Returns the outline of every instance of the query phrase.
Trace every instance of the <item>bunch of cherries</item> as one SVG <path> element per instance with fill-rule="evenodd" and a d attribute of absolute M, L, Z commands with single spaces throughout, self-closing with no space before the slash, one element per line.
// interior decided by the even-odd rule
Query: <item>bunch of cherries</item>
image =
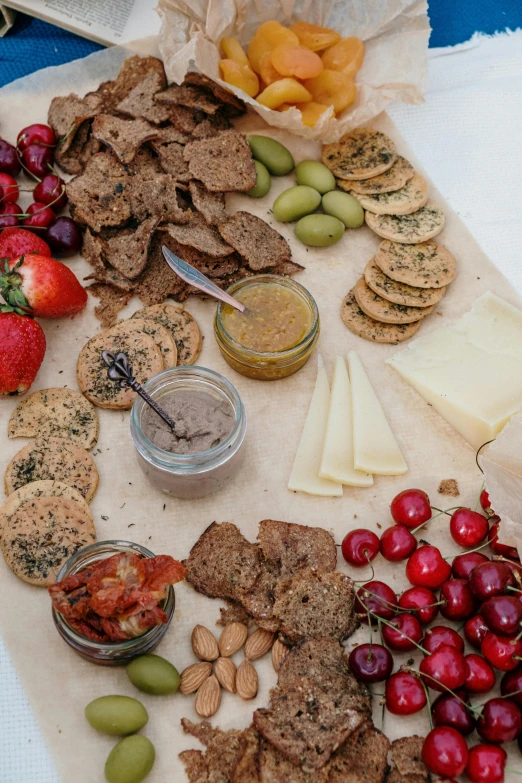
<path fill-rule="evenodd" d="M 63 210 L 68 202 L 64 182 L 54 171 L 54 151 L 57 141 L 54 130 L 45 124 L 33 124 L 23 129 L 18 135 L 16 147 L 0 138 L 0 229 L 20 225 L 36 232 L 49 244 L 55 254 L 61 256 L 73 255 L 79 251 L 82 241 L 80 230 L 71 218 L 65 216 L 57 217 L 57 213 Z M 17 204 L 20 190 L 15 177 L 23 170 L 38 182 L 32 191 L 34 201 L 25 211 Z"/>
<path fill-rule="evenodd" d="M 355 677 L 367 684 L 385 681 L 384 704 L 393 715 L 411 715 L 428 706 L 432 729 L 425 739 L 422 754 L 429 771 L 446 779 L 466 773 L 471 783 L 503 783 L 508 755 L 501 744 L 517 739 L 522 754 L 522 569 L 516 548 L 498 543 L 499 517 L 493 513 L 487 491 L 481 492 L 480 503 L 486 516 L 469 508 L 460 507 L 444 511 L 432 508 L 427 493 L 418 489 L 409 489 L 398 494 L 391 503 L 391 514 L 396 524 L 386 529 L 379 538 L 373 531 L 362 528 L 348 532 L 342 543 L 342 554 L 347 563 L 356 567 L 366 566 L 380 554 L 390 562 L 406 561 L 406 577 L 412 586 L 399 597 L 389 585 L 373 578 L 357 590 L 356 611 L 361 622 L 378 627 L 382 644 L 374 644 L 370 630 L 370 642 L 355 647 L 350 654 L 350 665 Z M 414 533 L 432 519 L 432 510 L 450 516 L 449 527 L 452 538 L 460 546 L 472 549 L 446 559 L 437 547 L 416 539 Z M 392 652 L 409 652 L 416 649 L 424 655 L 417 670 L 411 660 L 394 673 Z M 489 699 L 481 704 L 472 704 L 470 696 L 489 693 L 496 683 L 495 669 L 504 673 L 500 685 L 501 697 Z M 444 618 L 461 624 L 459 632 L 445 625 L 431 625 L 439 613 Z M 475 730 L 483 741 L 468 749 L 465 737 Z M 479 652 L 464 653 L 464 639 Z M 429 689 L 441 694 L 431 703 Z M 493 554 L 491 558 L 481 551 L 487 545 Z"/>

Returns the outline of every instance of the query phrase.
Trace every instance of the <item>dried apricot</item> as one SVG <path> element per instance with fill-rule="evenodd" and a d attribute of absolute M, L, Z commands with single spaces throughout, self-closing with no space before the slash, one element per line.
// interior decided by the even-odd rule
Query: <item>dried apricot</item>
<path fill-rule="evenodd" d="M 224 54 L 224 59 L 229 59 L 238 63 L 238 64 L 250 66 L 248 58 L 243 48 L 237 38 L 231 37 L 226 37 L 221 40 L 221 48 Z"/>
<path fill-rule="evenodd" d="M 337 43 L 341 38 L 340 34 L 333 29 L 305 22 L 297 22 L 290 26 L 290 30 L 296 34 L 301 44 L 315 52 L 331 46 Z"/>
<path fill-rule="evenodd" d="M 272 54 L 272 63 L 277 72 L 283 76 L 294 77 L 300 79 L 310 79 L 319 75 L 324 67 L 321 58 L 316 54 L 303 46 L 295 46 L 284 43 L 273 49 Z"/>
<path fill-rule="evenodd" d="M 297 35 L 273 19 L 262 24 L 257 30 L 250 42 L 248 48 L 248 56 L 252 69 L 259 74 L 260 60 L 263 54 L 268 51 L 272 51 L 275 47 L 281 44 L 286 43 L 293 45 L 299 45 L 299 40 Z"/>
<path fill-rule="evenodd" d="M 224 59 L 219 61 L 219 67 L 224 81 L 238 88 L 243 90 L 251 97 L 255 97 L 259 91 L 259 81 L 257 76 L 248 65 L 242 65 L 231 59 Z"/>
<path fill-rule="evenodd" d="M 319 119 L 322 114 L 330 108 L 328 105 L 323 104 L 312 101 L 312 102 L 296 104 L 296 106 L 301 112 L 301 119 L 303 124 L 310 127 L 313 127 Z"/>
<path fill-rule="evenodd" d="M 267 51 L 260 57 L 259 64 L 259 75 L 264 85 L 267 86 L 275 81 L 279 80 L 282 78 L 280 73 L 275 69 L 272 63 L 272 51 Z"/>
<path fill-rule="evenodd" d="M 350 76 L 354 75 L 359 69 L 363 61 L 365 50 L 364 44 L 362 40 L 356 37 L 349 37 L 343 39 L 325 51 L 322 56 L 322 60 L 325 68 L 336 71 L 341 71 Z"/>
<path fill-rule="evenodd" d="M 290 78 L 283 78 L 267 86 L 257 97 L 257 101 L 261 104 L 271 109 L 276 109 L 286 103 L 306 103 L 312 99 L 310 92 L 300 83 L 294 79 Z"/>
<path fill-rule="evenodd" d="M 326 105 L 333 105 L 336 114 L 342 111 L 355 101 L 357 92 L 353 78 L 340 71 L 325 69 L 316 78 L 305 80 L 304 85 L 311 95 L 314 102 Z"/>

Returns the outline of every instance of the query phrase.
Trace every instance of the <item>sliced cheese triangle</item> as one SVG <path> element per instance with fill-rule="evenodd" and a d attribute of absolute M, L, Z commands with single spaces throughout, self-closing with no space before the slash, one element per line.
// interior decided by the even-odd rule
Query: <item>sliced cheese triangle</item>
<path fill-rule="evenodd" d="M 338 356 L 335 362 L 327 425 L 320 466 L 319 476 L 343 484 L 352 486 L 365 487 L 373 485 L 373 475 L 354 469 L 354 463 L 351 390 L 347 367 L 344 358 Z"/>
<path fill-rule="evenodd" d="M 397 475 L 405 473 L 408 469 L 402 454 L 386 418 L 380 403 L 361 363 L 355 351 L 351 351 L 348 356 L 348 362 L 352 393 L 353 439 L 354 447 L 354 465 L 356 469 L 383 475 Z"/>
<path fill-rule="evenodd" d="M 314 495 L 325 496 L 342 496 L 343 492 L 341 484 L 319 477 L 320 462 L 327 423 L 330 397 L 330 391 L 325 368 L 321 356 L 318 360 L 319 364 L 316 382 L 312 398 L 298 448 L 288 486 L 290 490 L 299 491 Z"/>

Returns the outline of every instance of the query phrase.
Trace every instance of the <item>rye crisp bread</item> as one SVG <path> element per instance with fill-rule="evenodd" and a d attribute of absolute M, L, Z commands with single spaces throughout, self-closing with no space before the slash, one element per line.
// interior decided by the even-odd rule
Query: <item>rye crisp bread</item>
<path fill-rule="evenodd" d="M 122 293 L 132 293 L 135 287 L 134 282 L 125 277 L 108 265 L 97 267 L 93 273 L 83 279 L 87 281 L 92 280 L 96 281 L 92 285 L 96 283 L 104 284 L 109 289 L 113 288 Z M 93 290 L 91 293 L 101 299 L 106 299 L 108 304 L 112 299 L 112 292 L 103 288 Z M 102 292 L 102 296 L 98 296 L 98 292 Z"/>
<path fill-rule="evenodd" d="M 188 559 L 183 562 L 187 570 L 186 579 L 197 591 L 211 597 L 229 598 L 234 600 L 253 585 L 260 570 L 258 547 L 248 541 L 234 524 L 225 522 L 220 524 L 212 523 L 204 532 L 192 548 Z"/>
<path fill-rule="evenodd" d="M 256 184 L 256 172 L 250 148 L 243 135 L 234 130 L 222 132 L 211 138 L 189 143 L 184 147 L 184 157 L 194 178 L 202 181 L 208 190 L 222 192 L 250 190 Z"/>
<path fill-rule="evenodd" d="M 360 684 L 350 671 L 348 657 L 337 639 L 322 636 L 313 638 L 306 638 L 292 648 L 285 657 L 278 672 L 278 685 L 283 689 L 300 678 L 307 677 L 317 683 L 324 691 L 328 692 L 340 687 L 347 691 L 359 694 L 364 697 L 366 704 L 370 707 L 370 697 L 364 685 Z"/>
<path fill-rule="evenodd" d="M 93 136 L 109 148 L 123 165 L 131 163 L 136 156 L 139 149 L 147 142 L 157 137 L 157 132 L 148 122 L 142 119 L 128 120 L 115 117 L 105 114 L 100 114 L 93 120 L 92 129 Z"/>
<path fill-rule="evenodd" d="M 96 317 L 100 322 L 104 329 L 108 329 L 116 323 L 118 314 L 129 302 L 133 295 L 132 291 L 125 292 L 111 284 L 106 282 L 95 282 L 87 287 L 88 293 L 100 300 L 99 304 L 95 306 L 94 311 Z"/>
<path fill-rule="evenodd" d="M 386 240 L 380 243 L 374 258 L 376 265 L 389 277 L 393 280 L 422 288 L 440 288 L 449 284 L 456 277 L 457 267 L 455 257 L 444 247 L 431 240 L 423 243 L 407 245 Z"/>
<path fill-rule="evenodd" d="M 424 739 L 416 734 L 393 741 L 391 745 L 391 764 L 392 770 L 396 770 L 401 776 L 407 779 L 407 776 L 418 775 L 425 781 L 429 781 L 429 776 L 428 771 L 422 759 L 422 748 Z"/>
<path fill-rule="evenodd" d="M 182 208 L 179 201 L 176 181 L 170 174 L 161 174 L 151 178 L 147 178 L 140 176 L 135 176 L 129 184 L 129 197 L 132 214 L 137 220 L 142 221 L 151 216 L 158 217 L 163 221 L 174 223 L 187 223 L 191 218 L 193 212 Z"/>
<path fill-rule="evenodd" d="M 159 74 L 154 73 L 150 73 L 135 86 L 122 101 L 117 104 L 116 109 L 117 111 L 135 118 L 142 118 L 154 124 L 160 124 L 168 120 L 171 112 L 168 107 L 158 104 L 155 100 L 155 96 L 162 88 L 162 81 Z"/>
<path fill-rule="evenodd" d="M 190 133 L 181 131 L 171 124 L 169 126 L 157 128 L 157 138 L 151 142 L 151 146 L 157 151 L 160 146 L 165 144 L 169 144 L 173 142 L 184 145 L 192 140 L 192 136 Z"/>
<path fill-rule="evenodd" d="M 259 781 L 259 783 L 328 783 L 329 777 L 329 763 L 325 765 L 322 769 L 311 772 L 306 772 L 294 764 L 282 753 L 264 738 L 262 738 L 259 745 L 257 764 L 259 770 L 257 778 L 253 778 L 254 781 Z"/>
<path fill-rule="evenodd" d="M 358 194 L 364 194 L 373 195 L 381 193 L 393 192 L 403 187 L 414 176 L 415 171 L 412 165 L 402 156 L 398 155 L 396 160 L 392 167 L 380 175 L 364 180 L 347 180 L 337 179 L 338 186 L 344 190 L 353 191 Z"/>
<path fill-rule="evenodd" d="M 342 690 L 335 693 L 327 693 L 309 678 L 298 680 L 284 688 L 276 687 L 271 692 L 270 705 L 268 709 L 259 709 L 254 712 L 254 725 L 262 735 L 294 764 L 300 766 L 306 772 L 313 772 L 325 766 L 336 749 L 370 717 L 369 710 L 363 705 L 359 696 Z"/>
<path fill-rule="evenodd" d="M 78 490 L 88 502 L 94 497 L 98 485 L 99 477 L 95 463 L 88 451 L 81 446 L 65 438 L 49 437 L 51 438 L 38 438 L 24 446 L 10 461 L 6 470 L 4 480 L 6 495 L 33 481 L 55 479 L 63 482 Z"/>
<path fill-rule="evenodd" d="M 344 323 L 351 332 L 372 342 L 396 344 L 410 338 L 420 329 L 421 321 L 407 324 L 397 324 L 383 323 L 375 320 L 366 315 L 360 307 L 355 298 L 354 289 L 348 292 L 341 305 L 341 317 Z"/>
<path fill-rule="evenodd" d="M 215 136 L 221 131 L 233 128 L 233 126 L 227 116 L 220 110 L 211 116 L 207 116 L 199 122 L 196 125 L 192 131 L 192 140 L 198 140 Z"/>
<path fill-rule="evenodd" d="M 8 438 L 27 437 L 31 438 L 40 437 L 57 437 L 66 438 L 80 445 L 86 449 L 92 449 L 97 442 L 99 429 L 98 416 L 95 408 L 85 397 L 75 390 L 64 388 L 46 388 L 31 393 L 18 403 L 11 415 L 8 424 Z"/>
<path fill-rule="evenodd" d="M 155 97 L 156 102 L 161 105 L 168 106 L 183 106 L 194 111 L 202 112 L 208 115 L 212 115 L 222 107 L 223 103 L 207 90 L 198 86 L 185 84 L 180 85 L 172 84 L 165 90 L 158 93 Z"/>
<path fill-rule="evenodd" d="M 84 232 L 81 254 L 93 268 L 94 272 L 83 279 L 88 280 L 94 279 L 98 283 L 106 283 L 110 286 L 125 292 L 132 292 L 133 282 L 105 262 L 105 250 L 108 243 L 99 235 L 94 235 L 88 227 Z M 105 296 L 110 298 L 108 290 Z M 92 292 L 96 296 L 95 290 Z"/>
<path fill-rule="evenodd" d="M 179 365 L 189 365 L 195 362 L 200 352 L 202 344 L 202 335 L 197 323 L 191 314 L 184 309 L 167 304 L 160 304 L 140 309 L 133 314 L 132 318 L 145 319 L 152 319 L 156 321 L 168 330 L 172 336 L 177 348 Z"/>
<path fill-rule="evenodd" d="M 442 299 L 446 292 L 446 287 L 436 288 L 422 288 L 409 285 L 395 281 L 386 275 L 375 262 L 373 257 L 368 263 L 364 271 L 364 278 L 370 289 L 385 299 L 394 303 L 408 306 L 427 307 L 435 305 Z"/>
<path fill-rule="evenodd" d="M 358 732 L 354 732 L 338 749 L 330 759 L 328 783 L 384 783 L 387 767 L 387 755 L 390 747 L 390 743 L 386 736 L 369 722 L 362 727 Z"/>
<path fill-rule="evenodd" d="M 134 160 L 126 166 L 126 170 L 130 175 L 140 177 L 141 179 L 150 180 L 164 173 L 160 165 L 157 157 L 148 146 L 140 148 Z"/>
<path fill-rule="evenodd" d="M 312 569 L 304 569 L 297 573 L 294 577 L 279 583 L 276 590 L 276 600 L 274 606 L 274 615 L 281 621 L 280 634 L 283 642 L 295 644 L 304 638 L 318 636 L 329 636 L 342 641 L 354 631 L 356 624 L 354 609 L 354 591 L 352 579 L 339 572 L 330 572 L 326 573 Z"/>
<path fill-rule="evenodd" d="M 54 130 L 58 139 L 61 151 L 65 154 L 71 145 L 78 130 L 84 121 L 97 115 L 102 111 L 102 100 L 100 96 L 92 94 L 82 98 L 74 94 L 66 96 L 59 96 L 52 99 L 48 112 L 48 123 Z"/>
<path fill-rule="evenodd" d="M 252 618 L 246 611 L 240 603 L 229 600 L 225 600 L 225 606 L 220 608 L 220 616 L 216 623 L 217 626 L 224 627 L 228 624 L 234 622 L 238 622 L 250 627 L 253 622 Z"/>
<path fill-rule="evenodd" d="M 291 250 L 287 241 L 261 218 L 244 211 L 238 211 L 219 226 L 219 231 L 222 237 L 245 259 L 252 270 L 257 271 L 272 267 L 291 260 Z"/>
<path fill-rule="evenodd" d="M 208 116 L 201 112 L 196 112 L 183 106 L 176 106 L 172 105 L 170 108 L 170 112 L 169 121 L 177 130 L 183 133 L 192 134 L 198 124 L 204 120 Z"/>
<path fill-rule="evenodd" d="M 184 146 L 176 142 L 163 144 L 157 148 L 159 165 L 165 173 L 170 174 L 178 182 L 188 182 L 192 179 L 192 175 L 189 170 L 188 164 L 184 158 Z"/>
<path fill-rule="evenodd" d="M 416 173 L 402 188 L 395 191 L 369 195 L 363 195 L 353 190 L 349 191 L 359 202 L 364 209 L 380 215 L 407 215 L 415 212 L 426 204 L 428 200 L 428 183 L 420 174 Z"/>
<path fill-rule="evenodd" d="M 2 531 L 1 547 L 7 565 L 22 580 L 37 586 L 46 586 L 54 584 L 63 564 L 80 549 L 96 541 L 96 531 L 91 517 L 80 505 L 65 497 L 41 497 L 29 500 L 15 512 L 6 518 Z"/>
<path fill-rule="evenodd" d="M 306 269 L 303 266 L 292 261 L 284 261 L 277 264 L 269 270 L 271 274 L 283 276 L 290 276 Z"/>
<path fill-rule="evenodd" d="M 0 509 L 0 537 L 5 518 L 13 513 L 29 501 L 41 497 L 64 497 L 78 504 L 89 517 L 92 517 L 88 503 L 82 495 L 75 489 L 71 486 L 61 481 L 50 479 L 52 480 L 42 480 L 30 482 L 9 495 L 2 507 Z"/>
<path fill-rule="evenodd" d="M 322 161 L 332 172 L 337 177 L 347 180 L 363 180 L 374 177 L 383 173 L 392 167 L 397 158 L 395 146 L 392 140 L 384 133 L 366 128 L 356 128 L 343 136 L 338 142 L 323 145 L 322 154 Z"/>
<path fill-rule="evenodd" d="M 259 770 L 258 768 L 260 744 L 260 736 L 255 727 L 251 726 L 242 733 L 240 740 L 240 752 L 232 771 L 230 778 L 230 783 L 260 783 Z"/>
<path fill-rule="evenodd" d="M 143 271 L 147 263 L 148 253 L 154 232 L 160 220 L 160 216 L 154 216 L 143 221 L 136 230 L 124 229 L 116 236 L 105 243 L 104 252 L 105 261 L 121 273 L 126 278 L 134 279 Z"/>
<path fill-rule="evenodd" d="M 426 317 L 432 313 L 435 305 L 424 307 L 414 307 L 402 305 L 390 302 L 373 291 L 367 284 L 363 276 L 358 281 L 353 289 L 356 302 L 364 313 L 371 318 L 383 323 L 396 324 L 406 324 L 416 322 Z"/>
<path fill-rule="evenodd" d="M 101 150 L 101 145 L 99 141 L 92 136 L 91 131 L 92 124 L 91 120 L 85 120 L 81 125 L 68 148 L 65 152 L 59 142 L 54 151 L 56 164 L 66 173 L 73 175 L 77 175 L 83 173 L 86 165 L 91 158 Z"/>
<path fill-rule="evenodd" d="M 189 181 L 189 190 L 194 208 L 201 213 L 208 224 L 217 226 L 225 222 L 227 218 L 225 195 L 222 193 L 208 191 L 201 181 L 194 180 Z"/>
<path fill-rule="evenodd" d="M 240 258 L 234 253 L 220 257 L 215 257 L 202 252 L 196 248 L 187 245 L 183 245 L 174 238 L 169 228 L 171 224 L 164 224 L 157 229 L 165 238 L 164 244 L 178 257 L 194 266 L 205 275 L 212 278 L 219 279 L 231 274 L 238 269 L 242 262 Z"/>
<path fill-rule="evenodd" d="M 279 631 L 280 621 L 274 614 L 274 608 L 276 589 L 280 579 L 280 565 L 260 559 L 260 572 L 251 588 L 242 592 L 240 599 L 243 607 L 253 619 L 257 626 L 266 630 L 274 632 Z"/>
<path fill-rule="evenodd" d="M 67 183 L 66 190 L 70 202 L 74 207 L 75 218 L 98 232 L 105 226 L 123 226 L 131 216 L 131 211 L 128 198 L 129 178 L 123 166 L 109 153 L 102 152 L 97 154 L 92 157 L 85 168 L 84 173 Z"/>
<path fill-rule="evenodd" d="M 136 55 L 126 59 L 122 65 L 118 75 L 114 80 L 102 83 L 95 92 L 102 97 L 104 110 L 109 113 L 114 112 L 118 104 L 141 82 L 151 74 L 155 74 L 160 90 L 166 86 L 166 77 L 162 61 L 154 57 L 143 57 Z"/>
<path fill-rule="evenodd" d="M 365 221 L 369 228 L 380 237 L 399 243 L 412 244 L 423 243 L 439 234 L 445 226 L 445 216 L 441 207 L 429 199 L 425 205 L 413 213 L 406 215 L 378 215 L 369 211 L 365 211 Z"/>
<path fill-rule="evenodd" d="M 223 104 L 225 104 L 225 109 L 230 116 L 237 116 L 246 112 L 246 104 L 231 92 L 203 74 L 192 71 L 185 73 L 184 83 L 203 87 L 207 89 Z"/>
<path fill-rule="evenodd" d="M 208 771 L 203 751 L 197 750 L 191 750 L 181 751 L 178 755 L 184 766 L 189 783 L 208 783 Z"/>
<path fill-rule="evenodd" d="M 242 740 L 243 732 L 233 729 L 226 731 L 212 727 L 206 720 L 196 725 L 186 718 L 182 718 L 181 722 L 184 732 L 193 736 L 201 742 L 206 748 L 204 758 L 207 769 L 208 781 L 223 782 L 230 781 L 230 777 L 242 750 Z"/>
<path fill-rule="evenodd" d="M 186 284 L 169 266 L 165 260 L 162 251 L 163 244 L 170 248 L 170 238 L 161 232 L 156 232 L 153 237 L 149 251 L 147 265 L 144 271 L 135 281 L 136 285 L 135 292 L 143 303 L 150 306 L 159 305 L 165 301 L 169 296 L 179 300 L 179 295 L 185 290 Z"/>
<path fill-rule="evenodd" d="M 337 553 L 335 541 L 330 533 L 322 528 L 308 526 L 267 519 L 259 523 L 258 541 L 263 555 L 265 559 L 279 564 L 281 569 L 281 576 L 286 577 L 303 568 L 316 568 L 326 572 L 335 570 L 337 562 Z"/>
<path fill-rule="evenodd" d="M 234 248 L 225 242 L 216 228 L 208 224 L 202 215 L 196 212 L 192 214 L 190 221 L 184 225 L 168 225 L 168 233 L 180 244 L 191 247 L 202 253 L 215 258 L 221 258 L 230 255 L 234 252 Z"/>

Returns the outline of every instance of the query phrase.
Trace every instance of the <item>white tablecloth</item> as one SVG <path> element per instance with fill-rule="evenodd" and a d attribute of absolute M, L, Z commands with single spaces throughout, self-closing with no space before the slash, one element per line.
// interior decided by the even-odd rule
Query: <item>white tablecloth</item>
<path fill-rule="evenodd" d="M 444 195 L 491 259 L 522 295 L 522 212 L 521 208 L 520 143 L 522 136 L 522 32 L 510 35 L 504 34 L 491 38 L 477 37 L 457 48 L 430 50 L 430 72 L 425 104 L 418 106 L 398 105 L 390 111 L 393 120 L 434 183 Z M 0 638 L 0 783 L 61 783 L 6 650 Z M 27 649 L 27 655 L 42 655 L 44 651 Z"/>

